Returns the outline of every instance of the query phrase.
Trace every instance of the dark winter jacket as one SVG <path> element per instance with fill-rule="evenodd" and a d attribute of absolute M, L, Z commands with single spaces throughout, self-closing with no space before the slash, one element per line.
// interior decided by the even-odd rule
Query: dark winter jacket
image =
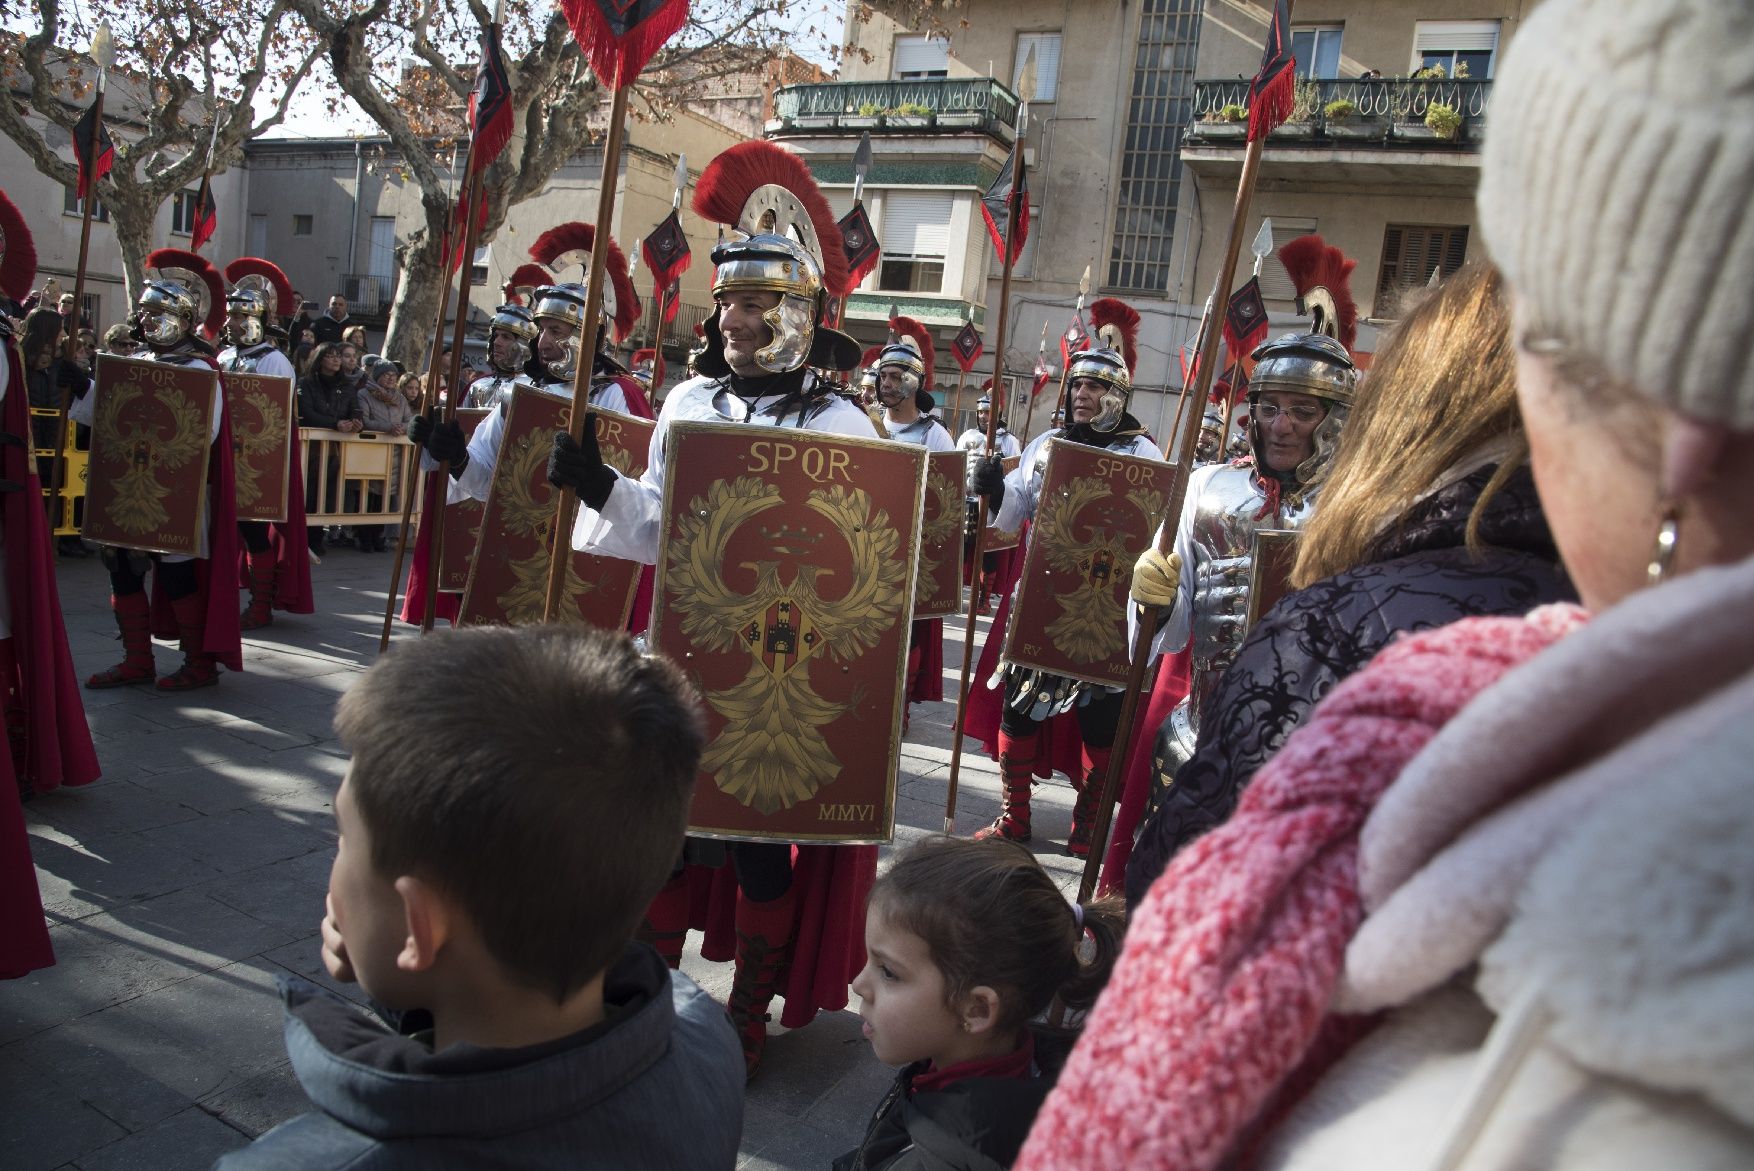
<path fill-rule="evenodd" d="M 610 1018 L 568 1038 L 517 1049 L 488 1049 L 457 1043 L 436 1053 L 418 1039 L 397 1035 L 315 986 L 292 977 L 280 982 L 287 1009 L 285 1036 L 295 1075 L 318 1111 L 294 1118 L 218 1161 L 215 1171 L 318 1171 L 327 1167 L 367 1171 L 436 1171 L 484 1168 L 563 1169 L 732 1168 L 741 1138 L 744 1071 L 738 1043 L 724 1011 L 684 975 L 670 973 L 649 946 L 633 943 L 609 972 L 603 991 Z"/>
<path fill-rule="evenodd" d="M 358 418 L 357 387 L 344 375 L 339 372 L 331 378 L 324 378 L 313 370 L 299 381 L 297 389 L 298 414 L 300 426 L 311 428 L 335 429 L 341 420 Z"/>
<path fill-rule="evenodd" d="M 1489 502 L 1480 527 L 1481 553 L 1477 558 L 1464 547 L 1468 517 L 1495 468 L 1488 465 L 1421 501 L 1376 546 L 1365 564 L 1323 580 L 1282 600 L 1250 633 L 1203 714 L 1195 755 L 1178 772 L 1156 811 L 1141 828 L 1125 877 L 1128 908 L 1136 906 L 1173 856 L 1195 837 L 1225 820 L 1256 770 L 1280 747 L 1310 709 L 1340 681 L 1361 668 L 1398 633 L 1440 626 L 1473 615 L 1519 616 L 1539 605 L 1576 598 L 1563 570 L 1527 467 L 1521 468 Z"/>
<path fill-rule="evenodd" d="M 1039 1076 L 1029 1079 L 968 1077 L 935 1090 L 910 1092 L 913 1080 L 928 1068 L 929 1061 L 919 1061 L 903 1068 L 875 1112 L 860 1146 L 835 1160 L 831 1171 L 1005 1171 L 1014 1161 L 1064 1061 L 1068 1046 L 1059 1039 L 1037 1034 L 1035 1052 Z"/>

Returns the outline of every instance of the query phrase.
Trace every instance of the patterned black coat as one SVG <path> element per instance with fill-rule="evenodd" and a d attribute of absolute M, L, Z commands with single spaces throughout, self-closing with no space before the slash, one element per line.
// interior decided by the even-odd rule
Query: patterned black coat
<path fill-rule="evenodd" d="M 1170 859 L 1192 839 L 1228 818 L 1244 786 L 1316 704 L 1341 680 L 1361 668 L 1397 634 L 1444 625 L 1470 615 L 1520 615 L 1541 604 L 1575 599 L 1575 592 L 1561 566 L 1527 467 L 1519 470 L 1489 503 L 1481 525 L 1482 552 L 1476 558 L 1464 547 L 1467 519 L 1494 468 L 1485 467 L 1423 501 L 1373 548 L 1369 562 L 1318 582 L 1282 600 L 1250 633 L 1204 714 L 1195 756 L 1182 767 L 1158 808 L 1141 829 L 1125 878 L 1128 907 L 1136 906 Z"/>

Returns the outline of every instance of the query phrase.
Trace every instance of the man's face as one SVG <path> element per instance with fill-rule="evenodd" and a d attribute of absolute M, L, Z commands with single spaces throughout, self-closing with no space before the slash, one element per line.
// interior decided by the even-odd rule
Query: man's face
<path fill-rule="evenodd" d="M 336 319 L 344 318 L 347 314 L 348 304 L 344 297 L 337 295 L 331 297 L 329 301 L 329 314 Z"/>
<path fill-rule="evenodd" d="M 987 408 L 979 408 L 976 415 L 978 429 L 985 431 L 990 427 L 990 410 Z"/>
<path fill-rule="evenodd" d="M 879 398 L 884 406 L 892 411 L 905 405 L 912 397 L 907 388 L 906 382 L 907 374 L 900 366 L 890 365 L 882 368 L 879 375 Z"/>
<path fill-rule="evenodd" d="M 544 363 L 556 363 L 564 361 L 569 344 L 578 333 L 577 327 L 570 323 L 545 317 L 542 322 L 537 344 L 539 355 Z"/>
<path fill-rule="evenodd" d="M 1314 432 L 1327 413 L 1319 399 L 1311 395 L 1284 391 L 1268 391 L 1256 396 L 1253 413 L 1264 451 L 1257 453 L 1273 472 L 1290 473 L 1314 453 Z"/>
<path fill-rule="evenodd" d="M 1101 397 L 1107 389 L 1106 385 L 1098 380 L 1086 377 L 1078 377 L 1070 384 L 1071 402 L 1071 415 L 1074 423 L 1088 423 L 1101 412 Z"/>
<path fill-rule="evenodd" d="M 74 294 L 63 294 L 59 300 L 59 309 L 62 314 L 72 314 L 74 305 Z"/>
<path fill-rule="evenodd" d="M 491 339 L 491 355 L 496 365 L 504 366 L 511 363 L 519 340 L 509 334 L 502 332 L 495 332 Z"/>
<path fill-rule="evenodd" d="M 394 885 L 394 877 L 381 876 L 372 864 L 370 832 L 361 818 L 349 780 L 344 780 L 333 804 L 339 837 L 328 889 L 330 909 L 359 983 L 370 995 L 392 1008 L 411 1008 L 399 996 L 406 982 L 395 964 L 407 935 L 404 907 Z"/>
<path fill-rule="evenodd" d="M 756 360 L 756 353 L 773 343 L 774 333 L 762 316 L 779 305 L 782 295 L 772 291 L 728 290 L 716 296 L 719 329 L 724 341 L 724 353 L 727 363 L 736 373 L 749 377 L 758 377 L 766 373 Z"/>

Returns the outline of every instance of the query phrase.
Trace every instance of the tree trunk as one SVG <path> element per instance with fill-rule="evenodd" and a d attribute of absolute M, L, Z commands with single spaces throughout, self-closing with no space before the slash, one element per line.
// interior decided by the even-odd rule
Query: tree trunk
<path fill-rule="evenodd" d="M 153 233 L 157 212 L 163 198 L 154 200 L 135 183 L 123 180 L 112 183 L 110 192 L 98 196 L 110 211 L 112 224 L 122 257 L 128 312 L 136 305 L 144 286 L 146 258 L 154 248 Z"/>
<path fill-rule="evenodd" d="M 440 243 L 430 229 L 416 242 L 411 242 L 403 259 L 401 277 L 390 312 L 383 352 L 390 359 L 401 362 L 409 369 L 424 373 L 431 351 L 432 331 L 444 280 L 445 267 L 440 252 Z"/>

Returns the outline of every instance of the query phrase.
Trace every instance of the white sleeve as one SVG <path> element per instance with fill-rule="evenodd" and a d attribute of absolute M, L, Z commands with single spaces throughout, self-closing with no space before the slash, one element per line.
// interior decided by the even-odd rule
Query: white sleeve
<path fill-rule="evenodd" d="M 69 408 L 68 417 L 71 422 L 87 426 L 93 426 L 98 389 L 95 376 L 86 394 L 73 400 Z"/>
<path fill-rule="evenodd" d="M 637 481 L 615 472 L 616 482 L 602 510 L 593 510 L 581 502 L 575 519 L 571 542 L 575 550 L 649 564 L 656 563 L 661 534 L 665 442 L 669 425 L 671 402 L 678 397 L 673 394 L 660 414 L 650 442 L 646 470 Z"/>
<path fill-rule="evenodd" d="M 1038 454 L 1052 434 L 1044 434 L 1031 442 L 1021 453 L 1019 465 L 1006 475 L 1004 498 L 992 522 L 993 526 L 1004 532 L 1015 532 L 1024 521 L 1034 519 L 1039 498 L 1041 479 L 1036 472 Z"/>
<path fill-rule="evenodd" d="M 614 411 L 624 414 L 630 414 L 624 391 L 618 382 L 610 381 L 593 392 L 590 398 L 590 406 Z"/>
<path fill-rule="evenodd" d="M 959 449 L 947 430 L 941 425 L 936 425 L 928 431 L 924 446 L 931 452 L 955 451 Z"/>
<path fill-rule="evenodd" d="M 1192 533 L 1199 500 L 1214 472 L 1226 465 L 1213 465 L 1194 470 L 1190 477 L 1177 528 L 1174 550 L 1182 560 L 1176 601 L 1168 619 L 1158 631 L 1152 646 L 1152 656 L 1178 652 L 1187 644 L 1191 628 L 1192 607 L 1196 578 L 1195 546 Z M 1128 605 L 1129 642 L 1135 632 L 1136 606 Z M 1161 531 L 1160 527 L 1153 535 L 1154 542 Z"/>
<path fill-rule="evenodd" d="M 270 350 L 258 363 L 256 372 L 268 376 L 293 378 L 296 382 L 295 370 L 289 358 L 278 350 Z"/>
<path fill-rule="evenodd" d="M 447 489 L 447 500 L 452 503 L 468 499 L 486 502 L 503 439 L 505 423 L 505 411 L 496 408 L 478 424 L 467 447 L 468 463 L 461 476 L 450 479 Z M 438 464 L 423 452 L 421 462 L 422 470 L 434 470 Z"/>

